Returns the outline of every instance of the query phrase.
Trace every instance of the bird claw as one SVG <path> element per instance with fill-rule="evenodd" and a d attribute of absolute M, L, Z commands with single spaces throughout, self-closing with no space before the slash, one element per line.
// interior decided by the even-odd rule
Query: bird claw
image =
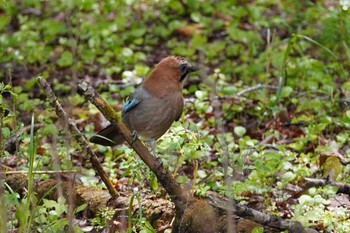
<path fill-rule="evenodd" d="M 137 137 L 138 139 L 138 134 L 136 130 L 133 130 L 132 133 L 132 142 L 136 141 Z"/>

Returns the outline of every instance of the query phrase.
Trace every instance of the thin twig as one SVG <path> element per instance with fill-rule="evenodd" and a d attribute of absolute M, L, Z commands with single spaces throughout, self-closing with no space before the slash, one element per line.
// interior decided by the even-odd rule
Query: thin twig
<path fill-rule="evenodd" d="M 58 101 L 49 84 L 43 78 L 39 77 L 38 80 L 41 87 L 45 92 L 52 106 L 54 107 L 59 118 L 65 122 L 67 122 L 69 126 L 69 130 L 79 144 L 87 153 L 90 157 L 91 162 L 93 167 L 97 172 L 106 186 L 113 199 L 119 196 L 119 194 L 110 180 L 108 176 L 103 169 L 103 168 L 94 152 L 92 150 L 85 138 L 81 133 L 72 119 L 70 119 Z"/>
<path fill-rule="evenodd" d="M 60 170 L 56 171 L 34 171 L 31 173 L 36 174 L 58 174 L 73 173 L 77 173 L 77 170 Z M 19 174 L 27 174 L 30 172 L 26 171 L 6 171 L 8 172 L 2 172 L 6 175 Z"/>
<path fill-rule="evenodd" d="M 241 96 L 249 92 L 264 88 L 271 89 L 275 89 L 273 90 L 277 89 L 277 87 L 272 85 L 258 84 L 256 86 L 250 87 L 241 91 L 236 94 L 237 96 Z"/>

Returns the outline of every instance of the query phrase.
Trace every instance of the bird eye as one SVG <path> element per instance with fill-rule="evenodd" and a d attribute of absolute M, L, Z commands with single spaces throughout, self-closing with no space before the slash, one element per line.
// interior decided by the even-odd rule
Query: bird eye
<path fill-rule="evenodd" d="M 183 63 L 185 64 L 181 64 L 180 67 L 180 71 L 182 75 L 187 73 L 187 64 Z"/>

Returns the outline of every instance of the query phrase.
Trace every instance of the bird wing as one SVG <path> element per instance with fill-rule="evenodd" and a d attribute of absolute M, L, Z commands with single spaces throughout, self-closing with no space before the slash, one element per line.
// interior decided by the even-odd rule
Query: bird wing
<path fill-rule="evenodd" d="M 135 90 L 135 92 L 130 95 L 128 100 L 124 105 L 121 112 L 123 116 L 134 108 L 140 103 L 146 100 L 147 102 L 150 97 L 151 99 L 151 96 L 147 89 L 146 89 L 142 86 L 141 86 Z"/>
<path fill-rule="evenodd" d="M 182 111 L 181 114 L 180 114 L 176 117 L 175 121 L 179 121 L 182 115 Z"/>
<path fill-rule="evenodd" d="M 129 111 L 137 105 L 140 101 L 138 99 L 134 98 L 133 98 L 131 99 L 130 99 L 127 101 L 122 109 L 122 116 L 123 116 Z"/>

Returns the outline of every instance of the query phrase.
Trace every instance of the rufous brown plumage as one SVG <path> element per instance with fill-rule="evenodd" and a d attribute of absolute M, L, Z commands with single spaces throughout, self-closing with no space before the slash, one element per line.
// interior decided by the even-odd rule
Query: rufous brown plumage
<path fill-rule="evenodd" d="M 160 61 L 148 77 L 144 81 L 142 85 L 129 97 L 122 110 L 122 118 L 125 124 L 143 140 L 148 141 L 152 148 L 153 153 L 155 154 L 155 141 L 159 138 L 169 129 L 173 122 L 177 120 L 181 117 L 184 106 L 184 101 L 182 92 L 183 82 L 188 74 L 198 70 L 197 68 L 183 58 L 178 56 L 169 56 Z M 90 139 L 91 142 L 107 146 L 111 146 L 121 144 L 124 140 L 123 136 L 119 133 L 113 125 L 110 125 L 104 129 Z"/>

